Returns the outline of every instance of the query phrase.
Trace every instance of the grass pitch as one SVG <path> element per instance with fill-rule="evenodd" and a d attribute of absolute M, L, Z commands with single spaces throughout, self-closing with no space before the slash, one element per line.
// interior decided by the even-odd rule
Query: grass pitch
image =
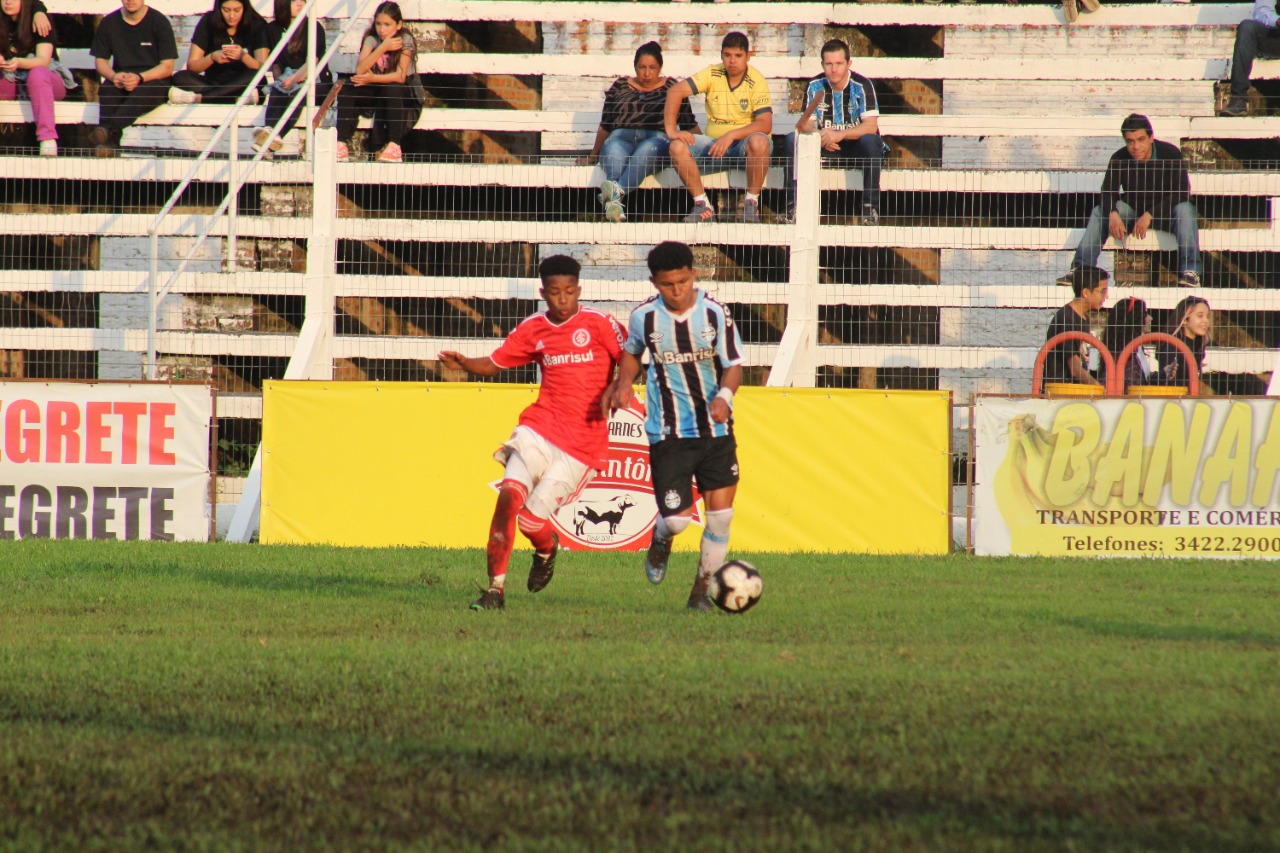
<path fill-rule="evenodd" d="M 1116 849 L 1247 851 L 1280 848 L 1280 565 L 1258 562 L 991 560 L 767 555 L 755 559 L 766 580 L 761 605 L 743 617 L 685 613 L 692 555 L 676 554 L 666 584 L 651 588 L 635 555 L 562 554 L 552 586 L 534 597 L 523 590 L 529 552 L 516 553 L 505 613 L 469 612 L 484 565 L 479 551 L 302 549 L 251 546 L 7 542 L 0 549 L 0 849 L 188 848 L 1105 850 Z"/>

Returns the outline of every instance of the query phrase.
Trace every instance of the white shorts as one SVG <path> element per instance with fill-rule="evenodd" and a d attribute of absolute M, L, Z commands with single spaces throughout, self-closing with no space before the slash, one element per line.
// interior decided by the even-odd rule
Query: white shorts
<path fill-rule="evenodd" d="M 529 493 L 524 505 L 533 516 L 548 519 L 556 509 L 573 499 L 595 477 L 594 469 L 560 449 L 529 427 L 518 425 L 512 435 L 494 455 L 495 460 L 505 465 L 505 478 L 523 484 Z"/>

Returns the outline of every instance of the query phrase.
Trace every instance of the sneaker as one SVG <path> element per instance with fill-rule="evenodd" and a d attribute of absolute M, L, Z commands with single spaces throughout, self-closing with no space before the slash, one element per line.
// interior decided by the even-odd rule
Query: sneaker
<path fill-rule="evenodd" d="M 1074 23 L 1078 18 L 1079 12 L 1077 4 L 1077 0 L 1062 0 L 1062 7 L 1065 19 L 1067 23 Z"/>
<path fill-rule="evenodd" d="M 246 101 L 246 105 L 258 105 L 260 102 L 260 93 L 256 88 L 250 91 L 248 99 Z"/>
<path fill-rule="evenodd" d="M 606 219 L 611 222 L 623 222 L 627 221 L 627 217 L 621 201 L 613 198 L 604 205 L 604 214 Z"/>
<path fill-rule="evenodd" d="M 759 207 L 759 199 L 745 199 L 743 207 L 743 221 L 747 223 L 752 223 L 757 224 L 761 222 Z"/>
<path fill-rule="evenodd" d="M 503 610 L 505 606 L 505 598 L 503 592 L 490 589 L 485 591 L 477 600 L 470 605 L 470 609 L 475 610 Z"/>
<path fill-rule="evenodd" d="M 527 583 L 528 592 L 537 593 L 546 587 L 552 579 L 557 555 L 559 548 L 559 536 L 553 532 L 553 548 L 549 555 L 543 556 L 535 552 Z"/>
<path fill-rule="evenodd" d="M 39 142 L 39 156 L 56 157 L 58 154 L 57 140 L 44 140 Z"/>
<path fill-rule="evenodd" d="M 1079 4 L 1085 12 L 1090 13 L 1097 11 L 1100 7 L 1100 3 L 1099 0 L 1079 0 Z"/>
<path fill-rule="evenodd" d="M 198 93 L 193 92 L 175 87 L 170 87 L 168 94 L 168 100 L 170 104 L 180 105 L 195 104 L 200 102 L 200 97 Z"/>
<path fill-rule="evenodd" d="M 268 148 L 267 140 L 270 135 L 270 131 L 266 129 L 260 129 L 255 133 L 254 142 L 252 146 L 254 151 L 262 151 L 265 146 L 267 149 L 263 155 L 263 160 L 269 160 L 273 159 L 274 153 L 280 150 L 283 146 L 282 140 L 278 137 L 272 140 Z"/>
<path fill-rule="evenodd" d="M 860 223 L 864 226 L 878 226 L 879 220 L 879 215 L 876 206 L 869 203 L 864 204 Z"/>
<path fill-rule="evenodd" d="M 607 179 L 601 182 L 599 193 L 599 197 L 601 204 L 607 206 L 610 201 L 615 201 L 620 200 L 623 194 L 620 187 L 616 182 Z"/>
<path fill-rule="evenodd" d="M 1199 287 L 1201 283 L 1199 274 L 1193 270 L 1183 271 L 1178 280 L 1179 285 L 1186 287 Z"/>
<path fill-rule="evenodd" d="M 651 583 L 656 585 L 662 583 L 665 577 L 672 546 L 673 539 L 663 540 L 654 535 L 647 552 L 645 566 L 646 576 Z"/>
<path fill-rule="evenodd" d="M 1228 102 L 1217 114 L 1222 117 L 1244 117 L 1248 115 L 1249 111 L 1247 97 L 1231 95 Z"/>
<path fill-rule="evenodd" d="M 1055 284 L 1059 286 L 1069 287 L 1069 288 L 1073 286 L 1074 276 L 1074 267 L 1072 270 L 1055 280 Z"/>
<path fill-rule="evenodd" d="M 376 158 L 378 162 L 393 163 L 399 163 L 403 162 L 403 155 L 402 150 L 399 144 L 390 141 L 383 149 Z"/>
<path fill-rule="evenodd" d="M 709 578 L 699 573 L 695 578 L 686 606 L 688 610 L 696 612 L 708 612 L 713 610 L 714 606 L 707 596 L 709 583 Z"/>
<path fill-rule="evenodd" d="M 686 223 L 700 223 L 711 222 L 715 216 L 715 210 L 708 203 L 699 201 L 694 207 L 682 220 Z"/>
<path fill-rule="evenodd" d="M 336 162 L 350 162 L 350 156 L 349 149 L 346 143 L 339 141 L 336 146 Z"/>
<path fill-rule="evenodd" d="M 111 135 L 109 130 L 101 126 L 92 129 L 88 136 L 88 140 L 91 145 L 100 146 L 109 144 L 111 140 Z"/>

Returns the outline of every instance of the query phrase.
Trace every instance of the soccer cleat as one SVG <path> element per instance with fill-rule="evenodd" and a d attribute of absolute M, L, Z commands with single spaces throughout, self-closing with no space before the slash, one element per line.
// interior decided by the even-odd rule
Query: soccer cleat
<path fill-rule="evenodd" d="M 533 558 L 527 583 L 527 587 L 530 592 L 537 593 L 546 587 L 553 578 L 556 559 L 559 548 L 559 536 L 553 532 L 553 547 L 549 555 L 543 556 L 535 552 Z"/>
<path fill-rule="evenodd" d="M 1077 20 L 1079 13 L 1077 0 L 1062 0 L 1062 7 L 1065 19 L 1067 23 L 1073 23 Z"/>
<path fill-rule="evenodd" d="M 864 226 L 877 226 L 879 223 L 879 214 L 875 205 L 868 203 L 863 205 L 863 210 L 860 223 Z"/>
<path fill-rule="evenodd" d="M 696 612 L 711 612 L 714 608 L 713 604 L 708 597 L 709 578 L 699 573 L 695 578 L 686 606 L 688 610 Z"/>
<path fill-rule="evenodd" d="M 673 539 L 662 539 L 654 534 L 647 552 L 645 566 L 646 576 L 653 585 L 661 584 L 665 577 L 672 546 Z"/>
<path fill-rule="evenodd" d="M 1219 111 L 1218 115 L 1222 117 L 1244 117 L 1248 115 L 1249 111 L 1247 98 L 1233 95 L 1229 99 L 1228 103 Z"/>
<path fill-rule="evenodd" d="M 759 209 L 760 205 L 758 199 L 745 199 L 743 207 L 743 221 L 747 223 L 759 224 L 761 220 Z"/>
<path fill-rule="evenodd" d="M 691 211 L 682 219 L 686 223 L 703 223 L 712 221 L 715 216 L 715 209 L 705 202 L 699 201 L 695 205 Z"/>
<path fill-rule="evenodd" d="M 606 219 L 611 222 L 623 222 L 627 221 L 625 210 L 620 200 L 613 199 L 604 204 L 604 214 Z"/>
<path fill-rule="evenodd" d="M 475 610 L 503 610 L 505 606 L 505 600 L 503 592 L 490 589 L 485 591 L 477 600 L 470 605 L 470 609 Z"/>
<path fill-rule="evenodd" d="M 1179 285 L 1186 287 L 1200 287 L 1200 275 L 1193 270 L 1183 271 L 1178 280 Z"/>
<path fill-rule="evenodd" d="M 403 153 L 400 145 L 394 142 L 389 142 L 383 149 L 376 158 L 378 162 L 393 163 L 399 163 L 403 162 Z"/>
<path fill-rule="evenodd" d="M 348 146 L 345 142 L 339 141 L 336 146 L 336 161 L 341 163 L 350 161 L 350 154 Z"/>
<path fill-rule="evenodd" d="M 56 157 L 58 153 L 57 141 L 51 139 L 40 141 L 38 146 L 39 150 L 39 156 L 50 157 Z"/>
<path fill-rule="evenodd" d="M 168 92 L 168 100 L 170 104 L 181 105 L 195 104 L 200 102 L 200 97 L 197 93 L 175 87 L 171 87 Z"/>

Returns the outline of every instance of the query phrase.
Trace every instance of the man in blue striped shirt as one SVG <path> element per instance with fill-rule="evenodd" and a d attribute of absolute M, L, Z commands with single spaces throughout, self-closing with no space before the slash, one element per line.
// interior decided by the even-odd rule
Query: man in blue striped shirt
<path fill-rule="evenodd" d="M 620 409 L 631 403 L 634 382 L 641 369 L 640 356 L 647 351 L 649 358 L 645 398 L 652 481 L 659 514 L 646 560 L 646 575 L 655 585 L 664 579 L 673 538 L 690 524 L 694 507 L 693 486 L 695 480 L 704 502 L 705 520 L 699 565 L 687 605 L 690 610 L 704 611 L 712 609 L 707 594 L 710 576 L 724 561 L 739 474 L 732 420 L 733 397 L 741 381 L 742 342 L 726 308 L 697 288 L 692 250 L 683 243 L 669 241 L 657 245 L 648 255 L 650 279 L 659 293 L 632 311 L 618 375 L 604 397 L 605 408 Z"/>
<path fill-rule="evenodd" d="M 797 133 L 819 133 L 822 156 L 845 160 L 848 168 L 859 168 L 863 170 L 862 224 L 874 226 L 879 222 L 880 171 L 887 150 L 878 131 L 878 101 L 872 82 L 864 76 L 852 71 L 849 46 L 841 39 L 832 39 L 824 44 L 821 51 L 823 74 L 812 78 L 807 85 L 804 101 L 806 109 L 817 102 L 811 116 L 797 123 L 796 132 L 787 135 L 787 149 L 790 155 L 784 164 L 784 184 L 789 197 L 789 215 L 793 219 L 796 188 L 794 172 Z"/>

